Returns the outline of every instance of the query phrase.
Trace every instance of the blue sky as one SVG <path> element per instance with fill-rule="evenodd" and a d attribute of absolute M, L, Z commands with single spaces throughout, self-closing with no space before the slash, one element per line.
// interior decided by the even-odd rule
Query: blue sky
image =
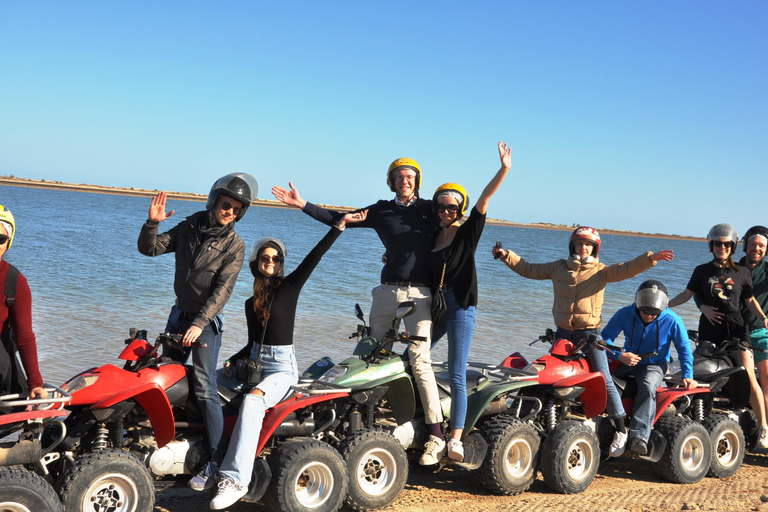
<path fill-rule="evenodd" d="M 447 181 L 462 183 L 475 198 L 498 168 L 496 141 L 505 140 L 513 146 L 513 171 L 490 205 L 488 216 L 521 222 L 545 222 L 703 236 L 714 223 L 729 222 L 741 233 L 754 224 L 768 224 L 762 205 L 768 182 L 768 1 L 530 2 L 340 2 L 184 1 L 80 2 L 0 0 L 0 175 L 95 184 L 206 193 L 217 176 L 236 171 L 250 172 L 259 180 L 261 198 L 271 198 L 270 187 L 292 180 L 306 200 L 359 207 L 391 195 L 385 184 L 387 166 L 398 156 L 414 157 L 423 168 L 423 197 Z"/>

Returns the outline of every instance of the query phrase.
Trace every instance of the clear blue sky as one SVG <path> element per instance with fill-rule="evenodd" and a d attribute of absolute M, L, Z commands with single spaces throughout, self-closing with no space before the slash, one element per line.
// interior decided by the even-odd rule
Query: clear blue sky
<path fill-rule="evenodd" d="M 489 216 L 520 222 L 546 222 L 703 236 L 714 223 L 733 223 L 740 233 L 754 223 L 768 224 L 764 206 L 768 180 L 768 2 L 683 0 L 631 2 L 526 1 L 424 2 L 111 1 L 107 2 L 0 0 L 0 174 L 27 178 L 205 193 L 217 176 L 236 171 L 250 172 L 259 180 L 261 198 L 271 198 L 270 187 L 293 180 L 306 200 L 359 207 L 391 195 L 385 184 L 386 168 L 398 156 L 414 157 L 424 169 L 423 197 L 448 180 L 459 182 L 476 198 L 499 165 L 495 142 L 502 138 L 513 146 L 513 171 L 490 205 Z"/>

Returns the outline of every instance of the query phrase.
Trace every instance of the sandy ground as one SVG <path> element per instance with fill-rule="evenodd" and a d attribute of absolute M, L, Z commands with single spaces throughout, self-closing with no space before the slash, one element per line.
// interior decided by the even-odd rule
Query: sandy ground
<path fill-rule="evenodd" d="M 446 468 L 436 473 L 425 471 L 412 463 L 408 482 L 402 494 L 388 511 L 442 512 L 450 508 L 467 512 L 566 510 L 576 512 L 614 511 L 629 512 L 694 510 L 709 511 L 768 511 L 768 456 L 748 453 L 740 470 L 734 477 L 722 480 L 707 478 L 696 484 L 684 485 L 668 483 L 655 476 L 648 463 L 625 457 L 602 463 L 596 479 L 584 493 L 577 495 L 559 495 L 549 490 L 539 476 L 529 491 L 518 496 L 504 497 L 490 495 L 466 470 Z M 179 489 L 172 489 L 158 495 L 155 512 L 201 512 L 209 510 L 208 503 L 210 495 Z M 241 501 L 228 510 L 232 512 L 255 512 L 268 510 L 262 504 Z"/>

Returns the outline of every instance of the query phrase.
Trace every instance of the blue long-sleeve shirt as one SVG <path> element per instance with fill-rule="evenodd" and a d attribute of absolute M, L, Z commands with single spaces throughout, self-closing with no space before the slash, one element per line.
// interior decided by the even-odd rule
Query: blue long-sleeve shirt
<path fill-rule="evenodd" d="M 632 304 L 617 311 L 602 331 L 602 336 L 606 342 L 612 343 L 622 331 L 625 337 L 624 350 L 639 355 L 657 352 L 657 355 L 641 360 L 637 365 L 659 364 L 665 361 L 671 361 L 670 346 L 674 342 L 680 362 L 682 378 L 693 378 L 692 362 L 693 358 L 689 339 L 683 322 L 679 315 L 668 308 L 663 311 L 655 320 L 645 326 L 637 313 L 636 306 Z M 608 356 L 617 360 L 621 352 L 606 350 Z"/>

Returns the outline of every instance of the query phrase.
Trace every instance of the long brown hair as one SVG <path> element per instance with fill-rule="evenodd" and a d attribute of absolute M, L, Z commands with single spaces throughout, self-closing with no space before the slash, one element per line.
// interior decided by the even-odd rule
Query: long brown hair
<path fill-rule="evenodd" d="M 270 316 L 270 303 L 274 294 L 283 282 L 283 277 L 277 277 L 269 278 L 263 277 L 258 277 L 254 279 L 253 292 L 253 308 L 257 318 L 264 327 Z"/>

